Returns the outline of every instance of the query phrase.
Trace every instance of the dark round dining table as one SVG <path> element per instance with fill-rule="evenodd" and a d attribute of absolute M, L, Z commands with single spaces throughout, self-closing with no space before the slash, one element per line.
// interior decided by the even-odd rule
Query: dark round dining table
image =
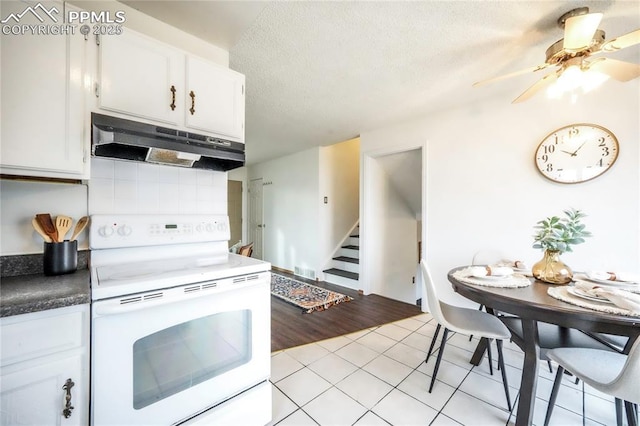
<path fill-rule="evenodd" d="M 517 426 L 532 425 L 537 384 L 540 347 L 538 329 L 538 322 L 554 324 L 567 329 L 575 329 L 592 333 L 602 333 L 629 337 L 623 350 L 627 354 L 633 343 L 640 335 L 640 317 L 635 317 L 610 314 L 585 308 L 558 300 L 548 295 L 547 290 L 553 286 L 530 277 L 531 286 L 518 288 L 506 288 L 475 285 L 454 278 L 455 272 L 467 266 L 451 269 L 448 274 L 448 279 L 457 293 L 488 308 L 489 312 L 493 310 L 519 317 L 521 321 L 522 336 L 514 336 L 514 340 L 524 352 L 524 361 L 516 421 Z M 477 365 L 484 352 L 487 342 L 480 342 L 471 362 Z"/>

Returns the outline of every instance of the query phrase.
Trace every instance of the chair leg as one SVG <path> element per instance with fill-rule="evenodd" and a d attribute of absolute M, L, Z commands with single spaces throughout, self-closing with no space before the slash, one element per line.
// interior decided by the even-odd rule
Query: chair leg
<path fill-rule="evenodd" d="M 442 339 L 441 344 L 434 369 L 432 375 L 432 377 L 429 389 L 429 393 L 431 393 L 435 382 L 436 377 L 439 367 L 444 350 L 446 342 L 446 339 L 449 331 L 445 326 Z"/>
<path fill-rule="evenodd" d="M 496 343 L 498 352 L 498 363 L 502 376 L 503 384 L 507 401 L 508 410 L 511 412 L 512 408 L 509 391 L 507 378 L 506 373 L 504 366 L 503 348 L 502 345 L 503 344 L 502 340 L 496 339 Z"/>
<path fill-rule="evenodd" d="M 551 373 L 553 373 L 551 361 L 549 360 L 547 360 L 547 362 L 550 374 Z"/>
<path fill-rule="evenodd" d="M 482 311 L 484 307 L 484 305 L 482 304 L 479 305 L 479 310 Z M 469 337 L 469 341 L 471 341 L 473 337 L 473 335 L 470 335 Z"/>
<path fill-rule="evenodd" d="M 558 392 L 560 387 L 564 370 L 562 366 L 558 365 L 558 367 L 551 394 L 544 422 L 544 426 L 548 426 L 557 397 Z"/>
<path fill-rule="evenodd" d="M 627 418 L 627 422 L 629 426 L 638 426 L 638 420 L 636 415 L 636 411 L 633 403 L 626 401 L 624 401 L 625 409 Z"/>
<path fill-rule="evenodd" d="M 493 375 L 492 356 L 490 341 L 488 341 L 487 346 L 487 355 L 488 357 L 490 374 Z"/>
<path fill-rule="evenodd" d="M 441 328 L 441 324 L 438 324 L 436 328 L 436 330 L 431 342 L 427 357 L 426 356 L 425 363 L 427 363 L 428 359 L 430 356 L 434 347 L 436 340 Z"/>
<path fill-rule="evenodd" d="M 616 425 L 619 426 L 623 426 L 623 402 L 620 398 L 615 398 L 616 418 Z"/>

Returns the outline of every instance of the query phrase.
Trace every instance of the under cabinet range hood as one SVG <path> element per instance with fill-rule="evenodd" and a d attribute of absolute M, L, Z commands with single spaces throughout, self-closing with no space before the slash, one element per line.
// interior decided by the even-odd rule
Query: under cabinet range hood
<path fill-rule="evenodd" d="M 100 114 L 92 113 L 92 156 L 146 162 L 167 165 L 221 171 L 226 171 L 243 166 L 245 161 L 244 144 L 189 132 Z"/>

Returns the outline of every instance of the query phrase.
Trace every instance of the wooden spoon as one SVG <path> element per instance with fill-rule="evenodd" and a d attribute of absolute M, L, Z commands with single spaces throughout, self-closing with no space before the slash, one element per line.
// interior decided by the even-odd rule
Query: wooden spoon
<path fill-rule="evenodd" d="M 50 237 L 53 242 L 58 242 L 58 233 L 51 217 L 47 212 L 46 214 L 36 214 L 36 219 L 39 224 L 46 234 Z"/>
<path fill-rule="evenodd" d="M 80 218 L 76 224 L 71 239 L 70 237 L 70 241 L 75 241 L 79 234 L 84 230 L 88 223 L 89 222 L 89 218 L 87 216 L 83 216 L 85 217 Z"/>
<path fill-rule="evenodd" d="M 45 242 L 52 242 L 52 240 L 50 236 L 46 234 L 46 233 L 42 228 L 36 218 L 34 217 L 32 220 L 32 224 L 37 233 L 41 235 Z"/>
<path fill-rule="evenodd" d="M 71 227 L 73 221 L 71 217 L 60 215 L 56 217 L 55 227 L 58 233 L 58 242 L 64 242 L 64 237 Z"/>

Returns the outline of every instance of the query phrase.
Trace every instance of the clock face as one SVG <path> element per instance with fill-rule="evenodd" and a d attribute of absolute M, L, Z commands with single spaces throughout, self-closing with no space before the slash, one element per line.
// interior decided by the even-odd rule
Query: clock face
<path fill-rule="evenodd" d="M 619 147 L 616 137 L 608 130 L 600 126 L 592 124 L 574 124 L 556 130 L 543 139 L 537 149 L 535 156 L 535 164 L 542 175 L 556 182 L 565 183 L 579 183 L 595 178 L 609 169 L 617 159 Z"/>

